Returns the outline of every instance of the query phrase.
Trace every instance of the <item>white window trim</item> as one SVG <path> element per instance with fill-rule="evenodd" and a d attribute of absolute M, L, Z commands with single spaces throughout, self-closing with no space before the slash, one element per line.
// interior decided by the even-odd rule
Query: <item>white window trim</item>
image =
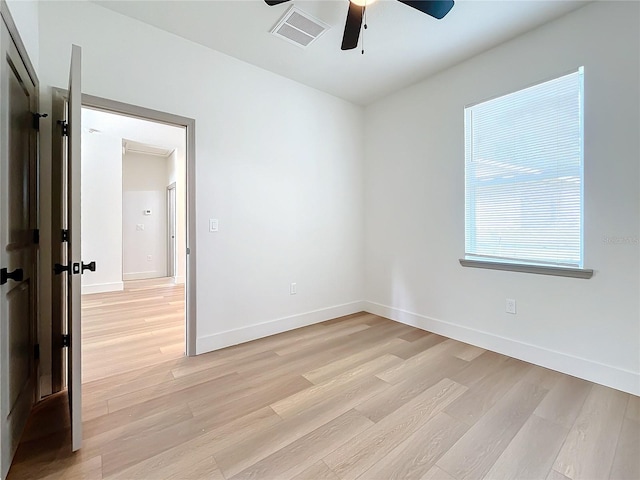
<path fill-rule="evenodd" d="M 533 263 L 527 263 L 509 260 L 493 261 L 488 259 L 474 258 L 468 254 L 465 258 L 460 258 L 459 262 L 461 266 L 466 267 L 508 271 L 524 273 L 558 276 L 583 279 L 591 279 L 595 270 L 582 267 L 570 267 L 554 265 L 554 266 Z M 584 125 L 582 125 L 583 137 L 581 146 L 583 158 L 581 167 L 583 180 L 581 184 L 581 193 L 583 205 L 581 211 L 580 254 L 581 258 L 584 259 Z M 575 70 L 564 73 L 513 91 L 470 104 L 465 106 L 465 110 L 476 105 L 504 96 L 509 95 L 563 76 L 575 72 Z M 581 95 L 584 99 L 584 80 L 581 85 Z M 584 67 L 580 67 L 577 71 L 584 72 Z M 584 122 L 583 116 L 580 122 Z"/>
<path fill-rule="evenodd" d="M 530 264 L 514 263 L 493 262 L 482 260 L 459 259 L 461 266 L 466 267 L 500 270 L 516 272 L 547 275 L 568 277 L 584 279 L 591 279 L 595 271 L 591 269 L 548 266 Z"/>

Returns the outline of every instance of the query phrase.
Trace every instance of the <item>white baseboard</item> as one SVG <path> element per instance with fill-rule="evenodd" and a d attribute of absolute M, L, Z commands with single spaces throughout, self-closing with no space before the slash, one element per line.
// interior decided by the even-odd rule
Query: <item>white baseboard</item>
<path fill-rule="evenodd" d="M 139 280 L 155 278 L 165 277 L 165 274 L 157 271 L 145 271 L 141 272 L 135 272 L 123 273 L 123 280 L 126 281 Z"/>
<path fill-rule="evenodd" d="M 120 291 L 124 290 L 124 285 L 122 281 L 121 282 L 117 282 L 98 284 L 86 285 L 82 285 L 81 290 L 82 294 L 105 293 L 105 292 Z"/>
<path fill-rule="evenodd" d="M 186 279 L 185 276 L 178 276 L 174 277 L 174 283 L 178 285 L 181 284 L 185 284 Z"/>
<path fill-rule="evenodd" d="M 500 336 L 486 332 L 432 318 L 419 314 L 369 301 L 365 301 L 362 308 L 366 311 L 405 324 L 499 353 L 547 368 L 633 394 L 640 395 L 640 373 L 600 363 Z"/>
<path fill-rule="evenodd" d="M 303 313 L 248 326 L 198 338 L 196 344 L 196 354 L 205 353 L 287 331 L 343 316 L 363 311 L 363 302 L 358 301 Z"/>

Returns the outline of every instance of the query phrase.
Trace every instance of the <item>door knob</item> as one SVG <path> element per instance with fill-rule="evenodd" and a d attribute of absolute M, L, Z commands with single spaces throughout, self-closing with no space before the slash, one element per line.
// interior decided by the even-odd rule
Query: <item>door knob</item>
<path fill-rule="evenodd" d="M 19 268 L 12 272 L 8 272 L 7 268 L 2 268 L 0 271 L 0 285 L 4 285 L 10 279 L 15 280 L 13 281 L 19 282 L 23 280 L 23 270 Z"/>
<path fill-rule="evenodd" d="M 83 263 L 82 264 L 82 272 L 84 273 L 85 270 L 88 270 L 94 272 L 96 271 L 96 265 L 95 261 L 93 261 L 87 264 Z"/>

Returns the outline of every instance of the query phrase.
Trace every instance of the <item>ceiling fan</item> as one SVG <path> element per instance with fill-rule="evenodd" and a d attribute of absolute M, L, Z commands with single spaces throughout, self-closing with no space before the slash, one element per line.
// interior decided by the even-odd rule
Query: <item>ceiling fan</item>
<path fill-rule="evenodd" d="M 357 47 L 365 11 L 367 5 L 371 5 L 375 0 L 349 0 L 349 5 L 341 49 L 344 50 L 349 50 Z M 403 3 L 437 19 L 442 19 L 452 8 L 454 4 L 454 0 L 419 0 L 415 1 L 409 0 L 397 0 Z M 272 6 L 287 2 L 291 0 L 264 0 L 268 5 Z"/>

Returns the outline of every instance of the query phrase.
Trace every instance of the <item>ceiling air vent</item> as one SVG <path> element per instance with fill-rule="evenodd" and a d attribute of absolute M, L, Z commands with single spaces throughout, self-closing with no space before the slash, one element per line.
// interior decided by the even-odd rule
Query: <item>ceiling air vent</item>
<path fill-rule="evenodd" d="M 272 34 L 300 47 L 305 48 L 325 32 L 329 26 L 292 5 L 271 31 Z"/>

